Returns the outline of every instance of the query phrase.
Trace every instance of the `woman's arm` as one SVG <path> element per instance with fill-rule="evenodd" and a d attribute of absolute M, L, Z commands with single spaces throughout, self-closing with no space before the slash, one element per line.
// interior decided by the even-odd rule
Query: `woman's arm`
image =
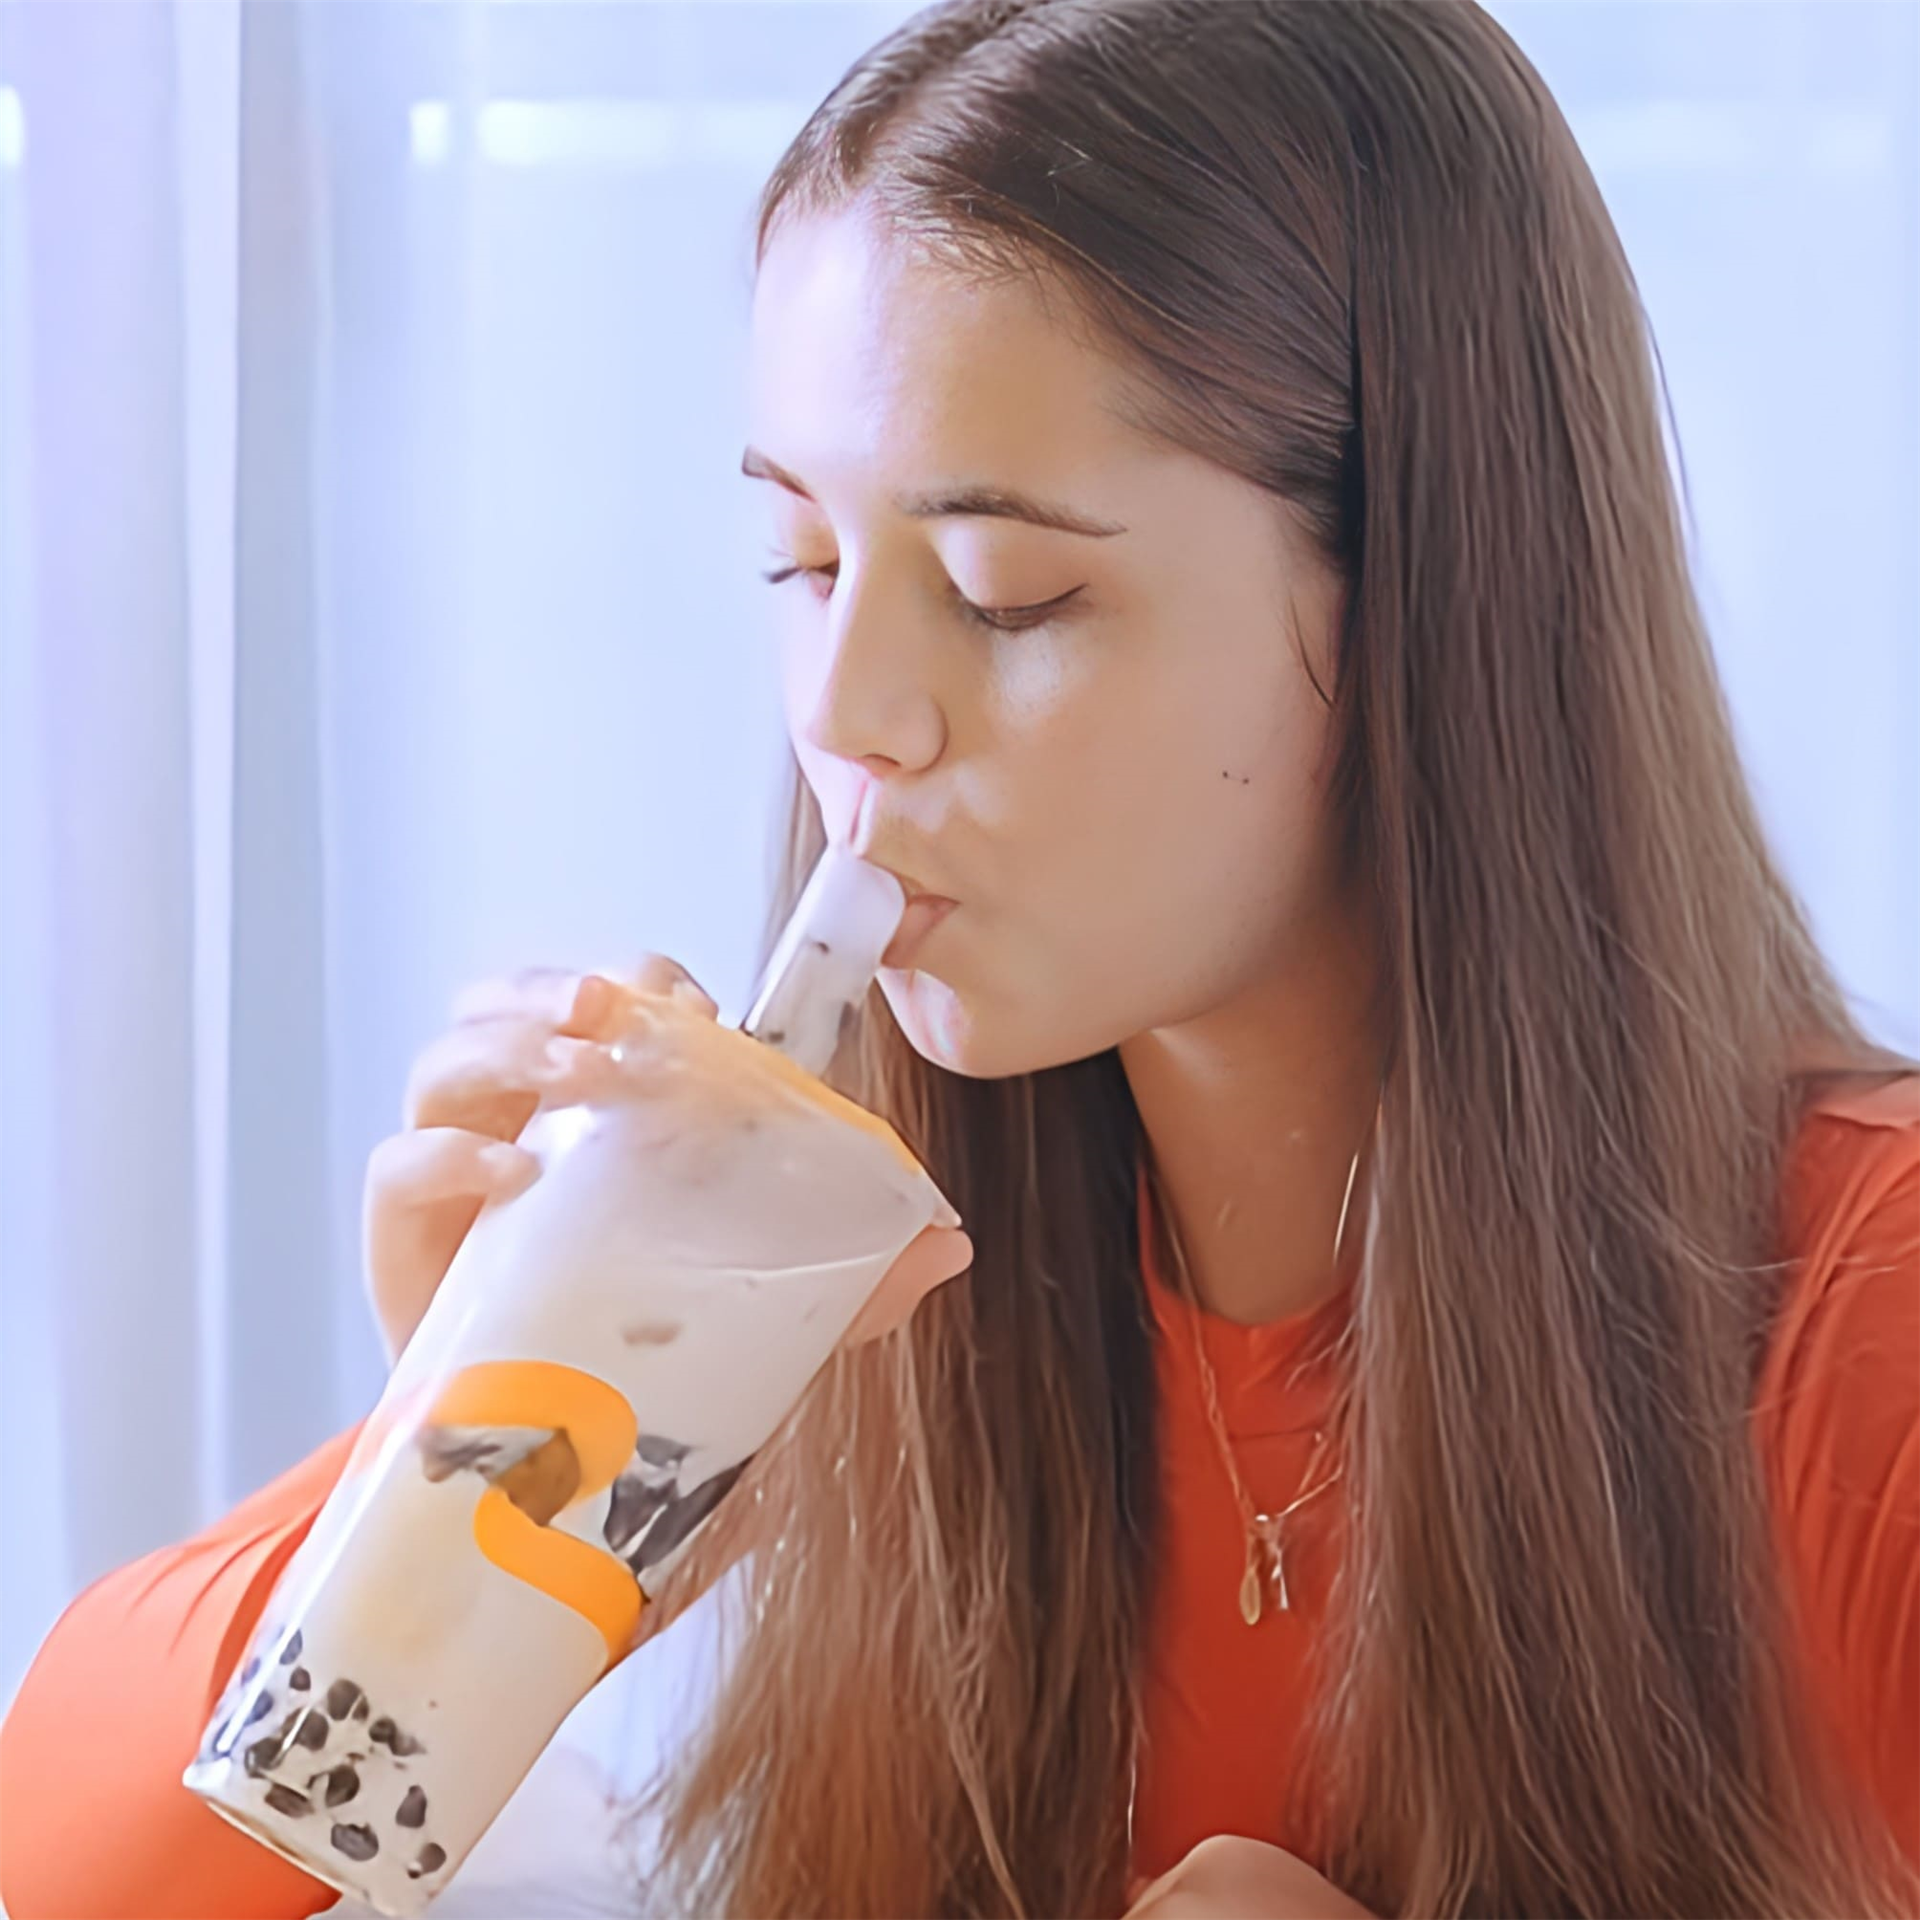
<path fill-rule="evenodd" d="M 338 1894 L 227 1824 L 180 1784 L 219 1694 L 254 1629 L 276 1582 L 344 1469 L 358 1427 L 336 1437 L 190 1541 L 152 1553 L 96 1581 L 67 1608 L 41 1648 L 0 1728 L 0 1798 L 7 1832 L 0 1853 L 0 1901 L 14 1920 L 296 1920 L 332 1905 Z"/>

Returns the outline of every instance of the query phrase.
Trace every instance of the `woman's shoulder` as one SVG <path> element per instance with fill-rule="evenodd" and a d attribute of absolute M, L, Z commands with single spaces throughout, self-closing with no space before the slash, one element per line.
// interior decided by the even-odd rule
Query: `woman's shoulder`
<path fill-rule="evenodd" d="M 1806 1415 L 1809 1401 L 1852 1403 L 1868 1387 L 1873 1405 L 1857 1412 L 1920 1417 L 1920 1072 L 1835 1076 L 1811 1091 L 1784 1165 L 1779 1214 L 1784 1281 L 1763 1374 L 1761 1417 Z M 1844 1409 L 1827 1403 L 1819 1411 L 1835 1415 Z"/>
<path fill-rule="evenodd" d="M 1884 1317 L 1906 1323 L 1920 1305 L 1920 1072 L 1833 1075 L 1810 1087 L 1799 1126 L 1784 1163 L 1779 1219 L 1788 1279 L 1774 1343 L 1791 1348 L 1829 1322 L 1840 1322 L 1857 1335 Z M 1910 1362 L 1920 1389 L 1920 1350 L 1909 1346 L 1901 1357 Z"/>
<path fill-rule="evenodd" d="M 1810 1099 L 1788 1158 L 1783 1199 L 1785 1286 L 1766 1355 L 1755 1410 L 1763 1460 L 1787 1566 L 1801 1651 L 1817 1699 L 1858 1780 L 1885 1814 L 1908 1861 L 1920 1867 L 1920 1719 L 1910 1709 L 1920 1690 L 1920 1074 L 1852 1078 L 1820 1089 Z"/>
<path fill-rule="evenodd" d="M 1888 1182 L 1896 1182 L 1920 1164 L 1920 1071 L 1898 1070 L 1889 1072 L 1832 1074 L 1810 1082 L 1799 1128 L 1788 1157 L 1786 1195 L 1790 1233 L 1798 1237 L 1818 1228 L 1820 1215 L 1847 1214 L 1878 1203 Z"/>

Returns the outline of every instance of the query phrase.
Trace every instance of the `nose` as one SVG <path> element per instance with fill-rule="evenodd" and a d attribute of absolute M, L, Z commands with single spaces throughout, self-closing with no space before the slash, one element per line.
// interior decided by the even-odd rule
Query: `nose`
<path fill-rule="evenodd" d="M 947 737 L 946 717 L 933 678 L 932 640 L 904 594 L 889 594 L 878 580 L 842 576 L 828 605 L 815 650 L 806 646 L 793 672 L 795 731 L 808 747 L 876 774 L 922 770 L 938 759 Z"/>

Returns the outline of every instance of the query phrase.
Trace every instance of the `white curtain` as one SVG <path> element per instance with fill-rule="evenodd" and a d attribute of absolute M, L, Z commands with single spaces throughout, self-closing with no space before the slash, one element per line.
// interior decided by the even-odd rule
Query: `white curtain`
<path fill-rule="evenodd" d="M 909 7 L 772 0 L 530 5 L 351 0 L 0 0 L 0 1458 L 0 1702 L 64 1602 L 99 1571 L 197 1526 L 367 1408 L 383 1374 L 356 1272 L 358 1189 L 367 1150 L 394 1125 L 406 1067 L 463 980 L 527 963 L 612 964 L 661 946 L 737 1001 L 760 908 L 778 731 L 740 450 L 749 209 L 764 169 L 845 65 Z M 1920 1047 L 1920 128 L 1920 20 L 1906 5 L 1748 3 L 1696 8 L 1590 1 L 1498 9 L 1561 93 L 1619 218 L 1665 353 L 1700 532 L 1700 572 L 1752 768 L 1781 847 L 1869 1021 L 1891 1042 Z"/>

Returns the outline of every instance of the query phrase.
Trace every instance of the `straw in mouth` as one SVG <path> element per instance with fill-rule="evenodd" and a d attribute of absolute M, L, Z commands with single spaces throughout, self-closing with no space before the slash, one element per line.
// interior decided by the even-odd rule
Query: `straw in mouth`
<path fill-rule="evenodd" d="M 849 1021 L 869 990 L 905 913 L 906 897 L 900 882 L 890 873 L 832 845 L 822 855 L 772 953 L 740 1029 L 814 1073 L 823 1073 L 837 1050 Z"/>

